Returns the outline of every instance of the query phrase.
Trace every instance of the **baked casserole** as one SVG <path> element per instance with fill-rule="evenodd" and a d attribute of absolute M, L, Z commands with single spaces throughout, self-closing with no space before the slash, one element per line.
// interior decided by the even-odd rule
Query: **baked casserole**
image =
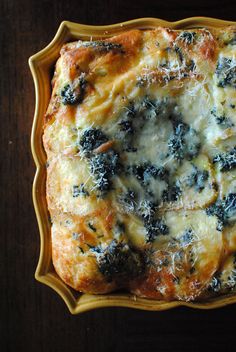
<path fill-rule="evenodd" d="M 107 39 L 71 42 L 62 46 L 52 81 L 52 94 L 45 118 L 43 141 L 47 156 L 47 201 L 51 222 L 52 257 L 55 270 L 66 284 L 81 292 L 101 294 L 124 289 L 140 297 L 162 300 L 180 300 L 184 301 L 203 300 L 209 297 L 233 292 L 236 288 L 236 26 L 217 29 L 174 30 L 162 27 L 149 30 L 131 30 Z"/>

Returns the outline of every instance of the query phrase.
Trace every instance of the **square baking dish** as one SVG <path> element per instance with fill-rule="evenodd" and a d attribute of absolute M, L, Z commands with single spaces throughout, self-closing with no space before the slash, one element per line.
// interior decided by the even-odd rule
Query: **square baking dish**
<path fill-rule="evenodd" d="M 216 28 L 223 27 L 229 25 L 236 24 L 235 22 L 202 17 L 193 17 L 174 22 L 170 22 L 154 18 L 142 18 L 112 25 L 102 26 L 92 26 L 79 24 L 66 21 L 62 22 L 53 40 L 42 50 L 29 58 L 29 64 L 33 78 L 35 87 L 35 110 L 31 138 L 31 147 L 33 156 L 36 166 L 36 172 L 33 185 L 33 201 L 38 223 L 40 234 L 40 254 L 35 276 L 37 280 L 51 287 L 62 297 L 72 314 L 76 314 L 96 308 L 116 306 L 155 311 L 164 310 L 180 306 L 187 306 L 192 308 L 211 309 L 231 304 L 236 302 L 236 295 L 218 297 L 203 302 L 161 301 L 139 298 L 131 294 L 124 292 L 118 292 L 110 294 L 98 295 L 85 294 L 76 292 L 62 281 L 56 273 L 52 263 L 51 250 L 51 228 L 46 199 L 46 155 L 42 143 L 43 122 L 45 113 L 48 105 L 51 93 L 51 78 L 55 63 L 58 59 L 61 46 L 65 43 L 70 41 L 77 40 L 101 39 L 110 37 L 131 29 L 141 29 L 154 28 L 158 26 L 162 26 L 177 29 L 191 29 L 199 27 Z"/>

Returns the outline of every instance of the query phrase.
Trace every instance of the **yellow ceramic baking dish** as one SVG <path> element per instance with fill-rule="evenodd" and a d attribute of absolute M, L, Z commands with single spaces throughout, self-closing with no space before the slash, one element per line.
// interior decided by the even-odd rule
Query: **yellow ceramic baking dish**
<path fill-rule="evenodd" d="M 173 22 L 169 22 L 154 18 L 142 18 L 112 25 L 102 26 L 92 26 L 79 24 L 66 21 L 62 22 L 54 38 L 49 45 L 39 52 L 29 58 L 29 64 L 34 81 L 36 98 L 34 119 L 32 128 L 31 143 L 32 152 L 36 166 L 36 172 L 33 187 L 33 201 L 38 222 L 41 242 L 40 255 L 35 275 L 37 280 L 53 288 L 64 300 L 72 314 L 75 314 L 95 308 L 113 306 L 118 306 L 148 310 L 163 310 L 181 306 L 186 306 L 194 308 L 211 309 L 231 304 L 236 302 L 236 295 L 219 297 L 215 298 L 203 303 L 199 302 L 190 303 L 175 301 L 167 302 L 138 298 L 131 294 L 125 292 L 121 292 L 103 295 L 80 294 L 69 287 L 60 279 L 56 273 L 52 264 L 50 236 L 50 223 L 47 209 L 45 188 L 46 172 L 46 157 L 42 143 L 42 128 L 44 115 L 51 95 L 51 75 L 61 47 L 66 42 L 80 39 L 84 40 L 102 38 L 106 38 L 130 29 L 137 28 L 141 29 L 148 28 L 154 28 L 158 26 L 164 26 L 176 29 L 203 27 L 223 27 L 228 25 L 235 24 L 235 22 L 225 21 L 211 18 L 199 17 L 195 17 Z"/>

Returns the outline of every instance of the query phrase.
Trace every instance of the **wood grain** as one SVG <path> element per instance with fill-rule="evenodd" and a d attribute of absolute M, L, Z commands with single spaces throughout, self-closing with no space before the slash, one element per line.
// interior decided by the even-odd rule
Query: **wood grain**
<path fill-rule="evenodd" d="M 100 352 L 179 351 L 235 351 L 236 305 L 212 311 L 196 311 L 182 308 L 170 311 L 155 313 L 116 308 L 98 310 L 85 313 L 79 316 L 71 316 L 61 298 L 49 288 L 38 283 L 33 279 L 39 253 L 39 235 L 31 198 L 31 187 L 35 169 L 30 150 L 30 134 L 34 108 L 34 88 L 27 62 L 29 56 L 41 49 L 50 42 L 62 20 L 68 20 L 88 24 L 108 24 L 140 17 L 157 17 L 169 20 L 177 20 L 185 17 L 202 15 L 231 20 L 235 20 L 236 5 L 234 0 L 217 1 L 203 0 L 194 1 L 184 0 L 180 1 L 168 0 L 163 1 L 153 0 L 110 0 L 102 1 L 86 0 L 42 1 L 0 0 L 0 111 L 1 119 L 0 142 L 1 149 L 0 178 L 0 199 L 1 231 L 0 242 L 1 254 L 0 258 L 1 282 L 1 314 L 0 347 L 1 351 L 17 351 L 54 352 L 61 351 Z"/>

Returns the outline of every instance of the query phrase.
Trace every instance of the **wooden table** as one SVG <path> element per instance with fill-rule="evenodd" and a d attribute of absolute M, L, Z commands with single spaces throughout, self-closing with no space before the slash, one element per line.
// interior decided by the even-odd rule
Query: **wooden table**
<path fill-rule="evenodd" d="M 236 4 L 233 0 L 218 1 L 202 0 L 192 1 L 152 0 L 110 0 L 102 1 L 86 0 L 42 1 L 0 0 L 0 58 L 1 164 L 1 184 L 0 191 L 1 207 L 0 265 L 1 271 L 1 333 L 0 351 L 32 351 L 37 352 L 78 351 L 82 352 L 163 351 L 183 352 L 202 351 L 236 351 L 236 305 L 212 311 L 201 311 L 182 308 L 164 312 L 145 312 L 118 308 L 102 309 L 75 316 L 70 315 L 62 299 L 48 287 L 35 281 L 34 273 L 39 253 L 39 238 L 36 220 L 31 198 L 31 187 L 35 169 L 30 150 L 30 134 L 34 108 L 34 88 L 27 62 L 28 57 L 42 48 L 50 42 L 62 20 L 68 20 L 88 24 L 107 24 L 140 17 L 157 17 L 169 20 L 175 20 L 186 17 L 203 15 L 231 20 L 235 20 Z"/>

